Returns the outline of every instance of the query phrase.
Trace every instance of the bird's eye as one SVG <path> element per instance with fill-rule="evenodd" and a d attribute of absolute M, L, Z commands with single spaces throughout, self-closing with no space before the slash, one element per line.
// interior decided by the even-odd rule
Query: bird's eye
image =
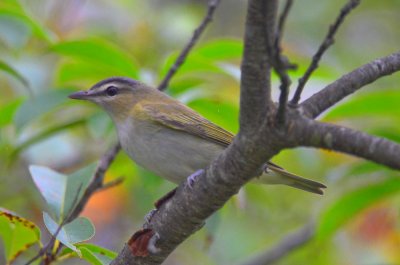
<path fill-rule="evenodd" d="M 118 91 L 117 87 L 113 86 L 109 86 L 106 90 L 106 94 L 109 96 L 114 96 L 116 95 Z"/>

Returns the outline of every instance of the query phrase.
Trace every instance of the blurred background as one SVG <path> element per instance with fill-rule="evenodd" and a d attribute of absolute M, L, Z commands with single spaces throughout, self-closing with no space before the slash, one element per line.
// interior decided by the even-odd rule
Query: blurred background
<path fill-rule="evenodd" d="M 205 14 L 207 1 L 162 0 L 73 0 L 65 1 L 43 0 L 0 0 L 0 206 L 15 212 L 43 228 L 42 213 L 45 203 L 30 177 L 28 166 L 32 164 L 43 165 L 64 173 L 69 173 L 95 162 L 117 139 L 110 119 L 94 105 L 67 99 L 67 95 L 73 91 L 82 90 L 107 77 L 127 75 L 156 87 Z M 400 196 L 399 173 L 378 165 L 337 153 L 302 148 L 282 152 L 272 160 L 291 171 L 324 183 L 328 186 L 324 197 L 285 187 L 248 184 L 218 212 L 211 217 L 204 228 L 186 241 L 169 257 L 165 264 L 240 264 L 275 245 L 288 234 L 315 220 L 315 234 L 308 243 L 284 257 L 278 264 L 400 264 Z M 183 66 L 172 80 L 167 92 L 230 131 L 237 132 L 241 51 L 247 0 L 222 1 L 213 21 Z M 398 0 L 365 0 L 346 20 L 336 37 L 336 43 L 327 53 L 305 89 L 304 99 L 351 70 L 378 57 L 385 56 L 399 49 L 400 33 L 398 29 L 400 6 Z M 141 227 L 144 215 L 153 208 L 153 203 L 175 186 L 136 166 L 124 153 L 120 153 L 106 176 L 108 181 L 123 176 L 124 184 L 94 195 L 82 214 L 93 220 L 97 232 L 91 242 L 118 252 L 132 233 Z M 322 115 L 323 121 L 336 123 L 400 142 L 400 76 L 397 72 L 370 85 Z M 313 54 L 345 1 L 300 0 L 295 2 L 287 22 L 283 44 L 284 52 L 300 67 L 290 73 L 293 81 L 292 91 L 308 65 Z M 278 79 L 274 77 L 274 98 L 278 96 Z M 34 256 L 38 247 L 33 247 L 29 255 Z M 79 259 L 70 264 L 87 264 Z"/>

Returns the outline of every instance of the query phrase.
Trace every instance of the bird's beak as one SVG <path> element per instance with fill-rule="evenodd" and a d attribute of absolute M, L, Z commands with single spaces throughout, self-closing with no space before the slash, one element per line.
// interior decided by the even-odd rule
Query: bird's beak
<path fill-rule="evenodd" d="M 90 91 L 80 91 L 69 95 L 69 98 L 74 99 L 85 100 L 89 100 L 91 96 L 91 95 Z"/>

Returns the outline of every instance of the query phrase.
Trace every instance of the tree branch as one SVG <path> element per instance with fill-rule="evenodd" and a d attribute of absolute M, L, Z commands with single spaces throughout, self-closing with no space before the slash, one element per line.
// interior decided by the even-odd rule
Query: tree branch
<path fill-rule="evenodd" d="M 400 168 L 400 144 L 345 127 L 314 121 L 310 119 L 298 118 L 300 119 L 293 119 L 291 130 L 293 131 L 291 142 L 296 146 L 304 146 L 320 148 L 336 151 L 359 157 L 399 170 Z"/>
<path fill-rule="evenodd" d="M 313 72 L 317 69 L 319 61 L 320 61 L 324 53 L 334 42 L 334 37 L 339 27 L 342 23 L 346 17 L 353 9 L 359 5 L 360 0 L 349 0 L 349 2 L 343 7 L 334 24 L 330 26 L 329 30 L 325 38 L 315 55 L 313 56 L 312 61 L 305 73 L 299 80 L 295 93 L 291 101 L 291 105 L 296 105 L 299 101 L 301 97 L 301 94 L 306 83 L 309 79 Z"/>
<path fill-rule="evenodd" d="M 267 63 L 266 33 L 273 38 L 273 31 L 266 31 L 266 21 L 274 21 L 277 1 L 250 0 L 248 4 L 248 12 L 245 37 L 245 49 L 242 67 L 241 104 L 241 125 L 240 132 L 233 142 L 206 170 L 190 188 L 185 181 L 178 188 L 174 196 L 162 205 L 152 216 L 144 228 L 135 234 L 124 247 L 118 256 L 111 264 L 115 265 L 148 264 L 159 264 L 182 242 L 189 236 L 201 228 L 207 218 L 226 203 L 245 183 L 258 174 L 262 164 L 276 154 L 278 149 L 274 144 L 274 137 L 264 137 L 267 133 L 263 134 L 257 133 L 256 128 L 265 129 L 264 122 L 268 104 L 270 100 L 269 67 Z M 141 234 L 147 237 L 149 243 L 144 250 L 142 256 L 132 254 L 143 241 L 138 238 Z M 257 127 L 249 126 L 257 124 Z"/>
<path fill-rule="evenodd" d="M 271 104 L 271 93 L 270 74 L 271 68 L 269 62 L 269 51 L 273 45 L 275 37 L 275 25 L 277 9 L 277 1 L 249 1 L 245 28 L 243 60 L 241 66 L 241 71 L 242 75 L 241 80 L 240 111 L 240 120 L 241 130 L 245 131 L 249 133 L 262 124 L 267 116 L 268 108 Z"/>
<path fill-rule="evenodd" d="M 268 265 L 273 264 L 293 251 L 302 246 L 308 242 L 313 238 L 315 231 L 315 223 L 310 223 L 288 235 L 284 238 L 277 244 L 264 252 L 256 256 L 241 264 L 242 265 Z"/>
<path fill-rule="evenodd" d="M 400 71 L 400 51 L 399 51 L 388 56 L 381 58 L 375 60 L 356 69 L 340 78 L 317 93 L 312 96 L 301 104 L 305 114 L 311 118 L 315 118 L 323 112 L 340 101 L 347 96 L 353 93 L 364 86 L 375 81 L 384 76 L 389 75 L 397 71 Z"/>
<path fill-rule="evenodd" d="M 115 158 L 119 151 L 120 151 L 121 147 L 119 143 L 117 143 L 101 157 L 100 161 L 94 174 L 93 179 L 89 185 L 86 189 L 83 196 L 74 208 L 74 210 L 67 219 L 67 223 L 77 218 L 84 208 L 84 207 L 92 195 L 97 191 L 103 188 L 103 184 L 104 176 L 106 172 Z"/>
<path fill-rule="evenodd" d="M 170 80 L 180 67 L 185 61 L 189 53 L 193 47 L 195 45 L 207 26 L 211 21 L 214 13 L 216 9 L 220 2 L 220 0 L 209 0 L 207 13 L 200 25 L 195 29 L 191 39 L 183 49 L 179 55 L 175 62 L 171 67 L 166 75 L 158 87 L 158 89 L 162 91 L 166 89 L 168 85 Z"/>

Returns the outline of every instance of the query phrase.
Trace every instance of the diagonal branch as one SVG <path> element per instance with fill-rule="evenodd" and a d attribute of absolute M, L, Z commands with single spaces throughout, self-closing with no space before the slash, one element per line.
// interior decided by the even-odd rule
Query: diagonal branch
<path fill-rule="evenodd" d="M 326 149 L 344 153 L 362 158 L 396 169 L 400 169 L 400 144 L 386 139 L 370 135 L 353 129 L 331 124 L 319 122 L 309 119 L 298 119 L 293 121 L 293 133 L 291 141 L 295 143 L 296 146 L 306 146 Z"/>
<path fill-rule="evenodd" d="M 294 95 L 291 101 L 291 104 L 296 105 L 300 100 L 303 89 L 306 83 L 309 79 L 312 74 L 317 68 L 318 64 L 326 50 L 334 43 L 334 36 L 346 17 L 353 9 L 359 5 L 360 0 L 349 0 L 349 2 L 343 7 L 334 24 L 330 26 L 329 30 L 325 38 L 315 55 L 313 56 L 312 61 L 305 73 L 300 79 Z"/>
<path fill-rule="evenodd" d="M 315 231 L 315 225 L 312 221 L 304 226 L 292 233 L 288 235 L 275 245 L 273 247 L 258 255 L 241 264 L 242 265 L 268 265 L 273 264 L 293 251 L 297 249 L 307 243 L 313 238 Z"/>
<path fill-rule="evenodd" d="M 74 211 L 67 217 L 67 222 L 71 221 L 78 217 L 89 200 L 92 195 L 97 191 L 103 188 L 103 182 L 105 174 L 108 169 L 118 153 L 119 153 L 121 147 L 119 143 L 117 143 L 104 154 L 101 158 L 98 165 L 93 177 L 92 181 L 86 189 L 83 196 L 74 208 Z"/>
<path fill-rule="evenodd" d="M 327 86 L 319 92 L 315 94 L 301 104 L 306 115 L 312 118 L 315 118 L 323 112 L 337 103 L 347 96 L 353 93 L 364 86 L 375 81 L 384 76 L 389 75 L 397 71 L 400 71 L 400 51 L 399 51 L 388 56 L 381 58 L 375 60 L 356 69 L 337 80 L 333 83 Z"/>
<path fill-rule="evenodd" d="M 226 203 L 245 183 L 258 174 L 262 164 L 278 152 L 278 147 L 274 145 L 273 137 L 262 137 L 266 134 L 258 133 L 252 125 L 256 125 L 260 129 L 260 120 L 264 120 L 270 98 L 269 70 L 266 54 L 266 33 L 273 37 L 273 31 L 265 31 L 266 22 L 274 21 L 277 1 L 251 0 L 248 3 L 248 12 L 245 37 L 245 49 L 242 67 L 241 106 L 241 127 L 239 135 L 233 142 L 206 170 L 196 181 L 193 185 L 189 185 L 185 182 L 180 185 L 172 198 L 167 201 L 154 213 L 146 224 L 145 228 L 136 233 L 128 242 L 115 260 L 111 263 L 112 265 L 159 264 L 181 243 L 192 234 L 201 228 L 207 218 Z M 143 242 L 147 242 L 144 247 L 143 255 L 133 255 L 140 245 L 143 249 Z M 258 25 L 261 21 L 263 26 Z"/>
<path fill-rule="evenodd" d="M 209 0 L 207 13 L 200 25 L 195 29 L 191 39 L 183 49 L 174 63 L 160 84 L 159 83 L 158 89 L 162 91 L 166 89 L 168 85 L 170 80 L 180 67 L 185 61 L 189 53 L 193 47 L 197 42 L 201 35 L 203 33 L 207 26 L 211 21 L 214 13 L 216 9 L 220 2 L 220 0 Z"/>

